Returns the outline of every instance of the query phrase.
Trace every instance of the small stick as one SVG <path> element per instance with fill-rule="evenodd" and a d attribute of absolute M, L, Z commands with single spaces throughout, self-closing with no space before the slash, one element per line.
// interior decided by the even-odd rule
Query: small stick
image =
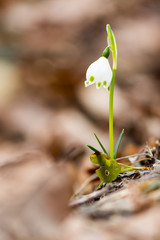
<path fill-rule="evenodd" d="M 97 178 L 98 178 L 97 174 L 96 173 L 92 175 L 83 182 L 79 189 L 75 192 L 71 198 L 72 199 L 78 195 L 88 184 Z"/>
<path fill-rule="evenodd" d="M 107 185 L 107 186 L 102 189 L 101 189 L 97 191 L 95 191 L 87 195 L 83 195 L 83 196 L 77 199 L 72 200 L 69 205 L 71 207 L 75 207 L 79 205 L 81 205 L 85 203 L 89 202 L 95 199 L 96 198 L 103 196 L 105 193 L 105 196 L 108 192 L 109 194 L 109 185 Z"/>
<path fill-rule="evenodd" d="M 143 159 L 140 159 L 134 162 L 134 164 L 133 162 L 131 166 L 135 165 L 135 164 L 140 162 L 144 160 L 148 160 L 148 161 L 153 159 L 145 158 L 141 158 Z"/>
<path fill-rule="evenodd" d="M 114 159 L 117 161 L 131 157 L 138 156 L 142 156 L 146 154 L 144 153 L 140 154 L 135 154 L 127 156 L 126 156 L 119 158 Z"/>

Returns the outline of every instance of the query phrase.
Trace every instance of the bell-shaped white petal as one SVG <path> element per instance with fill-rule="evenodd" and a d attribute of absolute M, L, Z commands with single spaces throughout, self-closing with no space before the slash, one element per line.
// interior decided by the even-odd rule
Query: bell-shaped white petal
<path fill-rule="evenodd" d="M 112 78 L 112 72 L 108 59 L 102 56 L 96 61 L 91 64 L 88 68 L 86 73 L 86 77 L 85 86 L 87 87 L 95 83 L 96 84 L 96 88 L 98 89 L 102 86 L 108 89 L 109 86 L 111 82 Z"/>

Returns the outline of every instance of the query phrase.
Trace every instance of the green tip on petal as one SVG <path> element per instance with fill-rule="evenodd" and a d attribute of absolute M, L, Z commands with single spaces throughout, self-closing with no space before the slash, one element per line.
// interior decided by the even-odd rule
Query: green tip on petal
<path fill-rule="evenodd" d="M 85 81 L 85 87 L 88 87 L 89 85 L 89 81 Z"/>
<path fill-rule="evenodd" d="M 94 76 L 91 76 L 89 81 L 92 82 L 94 81 Z"/>
<path fill-rule="evenodd" d="M 101 82 L 98 82 L 98 83 L 97 87 L 100 88 L 101 86 Z"/>
<path fill-rule="evenodd" d="M 107 85 L 107 81 L 103 81 L 103 86 L 106 87 Z"/>

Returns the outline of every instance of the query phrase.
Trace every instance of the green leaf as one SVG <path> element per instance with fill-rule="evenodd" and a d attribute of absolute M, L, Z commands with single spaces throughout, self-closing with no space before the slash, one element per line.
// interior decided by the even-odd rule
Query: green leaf
<path fill-rule="evenodd" d="M 114 155 L 114 159 L 116 159 L 117 154 L 120 144 L 124 131 L 124 129 L 123 129 L 119 137 L 115 148 Z"/>
<path fill-rule="evenodd" d="M 91 162 L 95 164 L 99 164 L 100 166 L 100 168 L 96 170 L 96 172 L 98 176 L 101 180 L 103 182 L 107 183 L 111 182 L 117 178 L 122 169 L 122 166 L 116 161 L 117 160 L 111 159 L 106 155 L 100 152 L 93 153 L 90 157 Z"/>
<path fill-rule="evenodd" d="M 95 164 L 99 164 L 100 166 L 100 168 L 96 170 L 97 175 L 103 183 L 103 182 L 108 183 L 113 181 L 117 178 L 120 173 L 122 173 L 135 170 L 148 170 L 148 168 L 144 167 L 135 167 L 124 165 L 126 164 L 119 163 L 114 159 L 112 159 L 108 156 L 103 153 L 99 152 L 95 152 L 94 154 L 91 154 L 90 158 L 91 162 Z"/>
<path fill-rule="evenodd" d="M 108 155 L 108 154 L 105 148 L 95 133 L 94 134 L 100 146 L 105 154 Z"/>
<path fill-rule="evenodd" d="M 91 150 L 95 152 L 99 152 L 97 149 L 87 144 L 87 145 Z"/>

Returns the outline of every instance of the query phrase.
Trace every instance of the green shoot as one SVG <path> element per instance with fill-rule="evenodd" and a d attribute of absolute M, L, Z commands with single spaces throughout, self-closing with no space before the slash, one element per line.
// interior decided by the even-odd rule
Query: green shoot
<path fill-rule="evenodd" d="M 105 154 L 108 155 L 108 154 L 105 148 L 97 136 L 95 132 L 94 134 L 100 146 Z"/>
<path fill-rule="evenodd" d="M 115 148 L 114 155 L 114 159 L 116 159 L 117 154 L 120 144 L 124 131 L 124 129 L 123 129 L 119 137 Z"/>
<path fill-rule="evenodd" d="M 88 146 L 91 150 L 95 152 L 100 152 L 98 150 L 90 145 L 87 144 L 87 148 Z"/>

